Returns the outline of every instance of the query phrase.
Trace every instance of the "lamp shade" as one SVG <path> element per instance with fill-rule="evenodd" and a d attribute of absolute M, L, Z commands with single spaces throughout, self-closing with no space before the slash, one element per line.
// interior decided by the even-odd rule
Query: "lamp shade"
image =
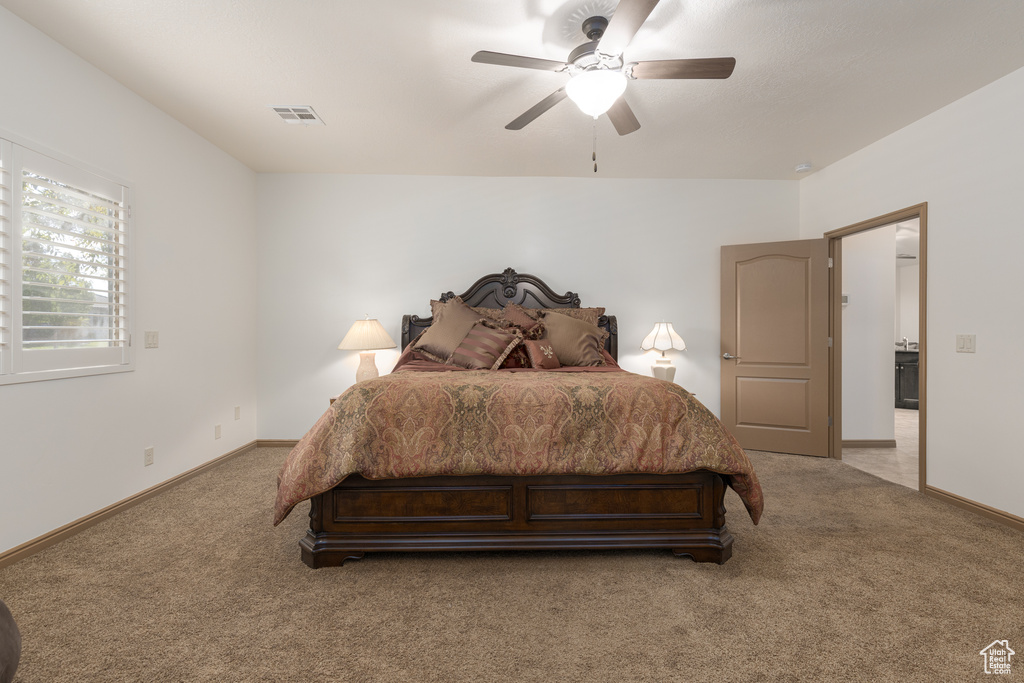
<path fill-rule="evenodd" d="M 641 344 L 641 350 L 648 351 L 646 350 L 656 349 L 663 352 L 670 349 L 683 350 L 686 348 L 684 340 L 677 334 L 673 328 L 672 323 L 668 322 L 660 322 L 655 325 L 653 330 L 645 337 Z"/>
<path fill-rule="evenodd" d="M 572 77 L 565 87 L 567 96 L 585 113 L 595 118 L 606 112 L 624 92 L 627 84 L 626 76 L 620 70 L 602 69 L 592 69 Z"/>
<path fill-rule="evenodd" d="M 343 350 L 371 350 L 393 348 L 397 346 L 377 319 L 368 319 L 356 321 L 352 326 L 337 348 Z"/>

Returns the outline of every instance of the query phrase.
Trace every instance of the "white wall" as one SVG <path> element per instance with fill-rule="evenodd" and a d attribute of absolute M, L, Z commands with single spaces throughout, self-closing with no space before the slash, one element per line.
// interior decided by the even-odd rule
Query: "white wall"
<path fill-rule="evenodd" d="M 1024 357 L 1017 348 L 1024 333 L 1020 296 L 1024 283 L 1017 261 L 1024 250 L 1024 227 L 1019 197 L 1024 181 L 1024 127 L 1020 124 L 1024 104 L 1024 70 L 1019 70 L 801 181 L 801 235 L 808 237 L 923 202 L 928 202 L 927 241 L 928 290 L 927 295 L 927 484 L 1019 516 L 1024 516 L 1024 461 L 1020 437 L 1014 416 L 1024 413 L 1024 395 L 1017 380 L 1024 376 Z M 955 334 L 977 334 L 977 354 L 955 353 Z"/>
<path fill-rule="evenodd" d="M 620 363 L 628 370 L 649 373 L 651 359 L 638 350 L 640 342 L 658 320 L 669 320 L 687 343 L 686 351 L 673 354 L 677 379 L 717 414 L 720 402 L 719 293 L 720 245 L 798 238 L 796 181 L 722 181 L 307 175 L 260 175 L 257 184 L 259 247 L 259 438 L 295 439 L 303 435 L 328 405 L 328 398 L 353 384 L 359 354 L 335 348 L 353 321 L 367 313 L 379 319 L 398 343 L 402 314 L 429 315 L 429 300 L 447 291 L 463 292 L 480 276 L 510 267 L 542 278 L 557 291 L 577 291 L 584 305 L 603 306 L 618 317 Z M 392 367 L 398 350 L 376 353 L 382 374 Z"/>
<path fill-rule="evenodd" d="M 847 440 L 891 440 L 895 439 L 894 410 L 895 353 L 892 339 L 896 289 L 895 242 L 896 225 L 892 225 L 853 235 L 842 240 L 842 290 L 849 302 L 842 310 L 842 439 Z"/>
<path fill-rule="evenodd" d="M 256 432 L 255 261 L 254 237 L 255 173 L 0 7 L 0 129 L 126 179 L 133 185 L 135 340 L 146 330 L 160 331 L 160 349 L 144 350 L 135 345 L 136 371 L 128 373 L 0 386 L 0 553 L 125 498 L 254 440 Z M 155 447 L 155 465 L 143 468 L 143 449 Z M 223 424 L 223 439 L 213 440 L 214 423 Z M 242 406 L 242 420 L 233 420 L 233 406 Z"/>
<path fill-rule="evenodd" d="M 896 267 L 896 324 L 894 341 L 901 341 L 904 336 L 911 342 L 919 342 L 919 285 L 920 269 L 919 265 Z"/>

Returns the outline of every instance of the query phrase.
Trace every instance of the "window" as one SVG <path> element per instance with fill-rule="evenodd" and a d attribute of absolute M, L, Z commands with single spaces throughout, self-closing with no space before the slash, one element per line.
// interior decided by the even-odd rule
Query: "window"
<path fill-rule="evenodd" d="M 104 176 L 0 138 L 0 384 L 132 370 L 129 301 L 128 187 Z"/>

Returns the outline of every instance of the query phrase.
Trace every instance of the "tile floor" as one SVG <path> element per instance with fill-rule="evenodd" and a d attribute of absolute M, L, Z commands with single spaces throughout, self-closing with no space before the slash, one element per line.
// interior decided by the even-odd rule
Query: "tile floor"
<path fill-rule="evenodd" d="M 897 448 L 843 448 L 842 460 L 849 465 L 882 478 L 918 490 L 918 410 L 895 409 L 895 435 L 897 444 Z"/>

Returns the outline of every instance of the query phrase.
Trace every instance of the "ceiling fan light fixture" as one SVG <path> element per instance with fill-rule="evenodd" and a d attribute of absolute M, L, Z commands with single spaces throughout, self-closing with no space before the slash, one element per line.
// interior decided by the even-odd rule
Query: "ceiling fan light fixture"
<path fill-rule="evenodd" d="M 624 92 L 627 84 L 627 77 L 620 70 L 598 69 L 592 69 L 578 74 L 572 77 L 565 87 L 566 94 L 584 113 L 596 118 L 605 113 Z"/>

